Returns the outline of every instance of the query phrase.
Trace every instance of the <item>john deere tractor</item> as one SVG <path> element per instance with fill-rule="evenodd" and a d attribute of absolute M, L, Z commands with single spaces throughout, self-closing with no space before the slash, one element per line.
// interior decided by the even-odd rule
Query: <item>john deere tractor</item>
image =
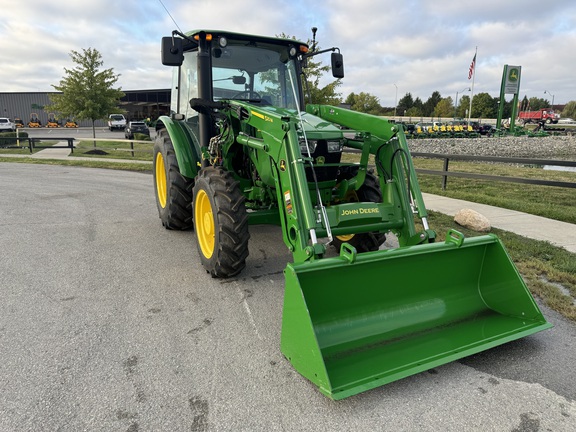
<path fill-rule="evenodd" d="M 185 34 L 177 31 L 162 39 L 162 63 L 173 67 L 172 114 L 158 118 L 154 157 L 154 186 L 159 215 L 164 227 L 175 231 L 194 228 L 200 262 L 212 277 L 226 278 L 238 275 L 245 267 L 249 251 L 250 225 L 276 224 L 282 227 L 282 241 L 294 258 L 285 268 L 285 290 L 282 321 L 281 351 L 295 369 L 331 398 L 341 399 L 551 327 L 541 313 L 498 238 L 490 234 L 466 239 L 458 231 L 449 231 L 444 242 L 436 242 L 436 233 L 428 226 L 427 215 L 403 129 L 384 118 L 332 106 L 305 104 L 303 84 L 307 61 L 312 56 L 330 52 L 333 76 L 344 77 L 343 58 L 338 48 L 317 51 L 296 40 L 199 29 Z M 387 233 L 397 236 L 398 248 L 382 248 Z M 344 162 L 343 152 L 355 152 L 357 162 Z"/>

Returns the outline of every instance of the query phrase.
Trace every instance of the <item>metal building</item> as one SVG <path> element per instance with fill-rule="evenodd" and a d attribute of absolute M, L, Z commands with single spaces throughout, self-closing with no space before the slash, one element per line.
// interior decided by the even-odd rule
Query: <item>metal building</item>
<path fill-rule="evenodd" d="M 42 124 L 45 126 L 51 112 L 48 106 L 50 102 L 49 95 L 57 92 L 0 92 L 0 117 L 19 118 L 27 125 L 32 113 L 36 113 Z M 156 90 L 123 90 L 125 96 L 121 99 L 119 108 L 123 110 L 128 120 L 155 119 L 159 116 L 170 112 L 170 89 L 158 89 Z M 78 121 L 80 127 L 87 127 L 92 126 L 91 121 Z M 106 120 L 98 120 L 95 126 L 106 126 Z M 65 122 L 67 118 L 60 118 L 57 112 L 53 114 L 60 121 Z"/>

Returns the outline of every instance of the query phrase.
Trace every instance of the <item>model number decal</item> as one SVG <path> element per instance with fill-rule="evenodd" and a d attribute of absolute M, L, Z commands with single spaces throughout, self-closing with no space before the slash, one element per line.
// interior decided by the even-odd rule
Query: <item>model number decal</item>
<path fill-rule="evenodd" d="M 267 122 L 273 122 L 273 119 L 261 113 L 255 111 L 251 111 L 251 114 L 254 115 L 259 118 Z"/>

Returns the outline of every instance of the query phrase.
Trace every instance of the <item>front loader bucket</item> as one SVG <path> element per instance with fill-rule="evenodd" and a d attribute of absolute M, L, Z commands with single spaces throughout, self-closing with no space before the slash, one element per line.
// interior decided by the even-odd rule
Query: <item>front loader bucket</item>
<path fill-rule="evenodd" d="M 546 321 L 498 238 L 492 235 L 464 239 L 449 232 L 448 241 L 355 255 L 354 248 L 344 245 L 340 257 L 323 259 L 301 264 L 289 264 L 285 270 L 286 283 L 283 315 L 281 350 L 298 372 L 318 386 L 321 392 L 333 399 L 341 399 L 531 334 L 552 327 Z"/>

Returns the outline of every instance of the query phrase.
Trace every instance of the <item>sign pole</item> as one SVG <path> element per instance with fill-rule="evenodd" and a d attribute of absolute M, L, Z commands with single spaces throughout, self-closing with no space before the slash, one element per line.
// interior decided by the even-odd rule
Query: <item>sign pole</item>
<path fill-rule="evenodd" d="M 505 82 L 507 71 L 508 65 L 504 65 L 500 91 L 499 106 L 497 119 L 496 130 L 499 131 L 501 130 L 503 113 L 504 112 L 505 98 Z"/>
<path fill-rule="evenodd" d="M 500 96 L 500 104 L 499 108 L 496 128 L 500 131 L 504 109 L 505 99 L 505 94 L 513 94 L 512 110 L 510 124 L 510 132 L 515 133 L 515 121 L 517 116 L 518 106 L 518 99 L 520 83 L 521 70 L 521 66 L 514 66 L 504 65 Z"/>
<path fill-rule="evenodd" d="M 474 93 L 475 73 L 476 68 L 475 66 L 477 54 L 477 46 L 476 48 L 473 62 L 472 77 L 472 81 L 470 99 L 468 115 L 468 121 L 467 123 L 469 127 L 470 125 L 470 121 L 472 110 L 472 104 Z"/>

